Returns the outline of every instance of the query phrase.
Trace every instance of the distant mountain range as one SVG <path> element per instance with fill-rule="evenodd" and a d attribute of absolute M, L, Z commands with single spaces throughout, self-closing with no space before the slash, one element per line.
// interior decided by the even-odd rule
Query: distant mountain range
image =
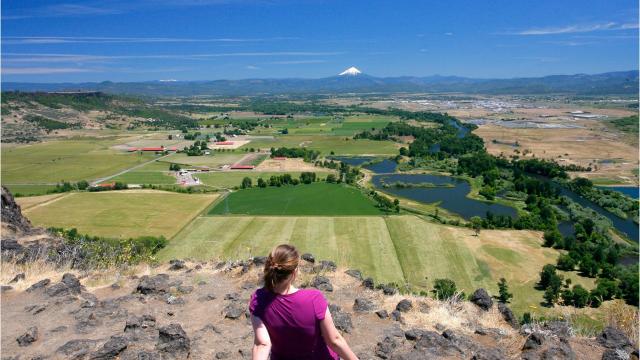
<path fill-rule="evenodd" d="M 3 90 L 38 91 L 75 91 L 79 90 L 100 91 L 110 93 L 155 96 L 234 95 L 326 94 L 369 93 L 446 93 L 489 94 L 551 94 L 560 93 L 580 95 L 638 94 L 638 86 L 639 74 L 638 70 L 593 74 L 557 75 L 533 78 L 491 79 L 480 79 L 452 76 L 404 77 L 375 77 L 361 73 L 355 68 L 350 68 L 341 75 L 316 79 L 291 78 L 196 81 L 101 82 L 97 83 L 53 83 L 47 84 L 6 82 L 2 84 Z"/>

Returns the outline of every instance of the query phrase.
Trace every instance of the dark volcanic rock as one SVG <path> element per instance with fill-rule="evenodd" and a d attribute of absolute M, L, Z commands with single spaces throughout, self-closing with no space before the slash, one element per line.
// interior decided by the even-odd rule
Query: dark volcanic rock
<path fill-rule="evenodd" d="M 375 307 L 374 303 L 370 300 L 363 298 L 356 298 L 354 302 L 353 309 L 354 311 L 359 312 L 368 312 L 372 311 L 376 308 Z"/>
<path fill-rule="evenodd" d="M 395 321 L 402 321 L 402 316 L 400 311 L 396 310 L 394 310 L 393 312 L 392 310 L 390 317 Z"/>
<path fill-rule="evenodd" d="M 373 279 L 371 278 L 367 278 L 363 280 L 362 285 L 366 288 L 373 290 L 375 288 L 375 284 Z"/>
<path fill-rule="evenodd" d="M 315 263 L 315 258 L 312 254 L 308 253 L 306 253 L 301 256 L 302 259 L 310 263 Z"/>
<path fill-rule="evenodd" d="M 1 212 L 2 222 L 12 230 L 15 231 L 27 232 L 32 229 L 32 225 L 29 220 L 22 215 L 20 206 L 16 202 L 9 190 L 5 186 L 1 186 Z"/>
<path fill-rule="evenodd" d="M 423 330 L 417 329 L 412 329 L 405 331 L 405 333 L 404 334 L 406 339 L 409 340 L 414 341 L 418 339 L 422 336 Z"/>
<path fill-rule="evenodd" d="M 321 260 L 319 264 L 314 267 L 314 271 L 317 273 L 324 271 L 332 272 L 336 272 L 337 266 L 334 261 L 325 260 Z"/>
<path fill-rule="evenodd" d="M 156 348 L 160 351 L 174 354 L 179 353 L 189 352 L 191 347 L 191 343 L 185 332 L 179 324 L 173 323 L 166 326 L 159 328 L 159 336 Z"/>
<path fill-rule="evenodd" d="M 19 346 L 23 347 L 31 345 L 32 343 L 38 340 L 38 331 L 37 327 L 30 327 L 25 333 L 19 336 L 16 340 L 18 342 Z"/>
<path fill-rule="evenodd" d="M 65 358 L 73 358 L 77 359 L 81 358 L 85 356 L 95 348 L 97 341 L 88 339 L 78 339 L 69 341 L 57 349 L 56 352 L 68 356 Z"/>
<path fill-rule="evenodd" d="M 177 259 L 173 259 L 169 261 L 170 267 L 169 265 L 169 270 L 174 271 L 176 271 L 181 270 L 186 268 L 186 265 L 184 261 L 182 260 Z"/>
<path fill-rule="evenodd" d="M 331 283 L 327 277 L 321 276 L 316 276 L 312 281 L 311 286 L 312 286 L 320 290 L 325 291 L 331 292 L 333 291 L 333 287 Z"/>
<path fill-rule="evenodd" d="M 363 278 L 362 274 L 360 270 L 350 269 L 349 269 L 345 271 L 346 274 L 350 276 L 359 280 L 362 280 Z"/>
<path fill-rule="evenodd" d="M 252 259 L 253 264 L 256 266 L 263 266 L 266 264 L 267 258 L 266 256 L 257 256 Z"/>
<path fill-rule="evenodd" d="M 351 317 L 348 313 L 342 311 L 340 307 L 334 304 L 330 304 L 329 309 L 331 314 L 336 328 L 342 331 L 349 333 L 353 327 Z"/>
<path fill-rule="evenodd" d="M 393 286 L 389 285 L 384 285 L 382 288 L 384 296 L 385 295 L 394 295 L 397 293 L 397 289 Z"/>
<path fill-rule="evenodd" d="M 515 329 L 517 329 L 519 325 L 518 321 L 516 317 L 512 311 L 505 303 L 499 302 L 498 305 L 498 309 L 500 313 L 501 313 L 504 320 L 508 323 Z"/>
<path fill-rule="evenodd" d="M 81 293 L 82 287 L 78 279 L 72 274 L 68 273 L 64 274 L 61 282 L 54 285 L 46 289 L 45 292 L 48 296 L 52 297 L 56 297 L 70 295 L 77 295 Z"/>
<path fill-rule="evenodd" d="M 26 290 L 27 292 L 31 292 L 36 290 L 39 289 L 44 288 L 50 284 L 52 280 L 48 279 L 44 279 L 42 280 L 37 282 L 33 284 L 28 288 Z"/>
<path fill-rule="evenodd" d="M 631 350 L 632 345 L 629 339 L 619 330 L 612 327 L 606 327 L 601 334 L 599 334 L 597 338 L 597 342 L 603 346 L 609 349 L 618 349 Z"/>
<path fill-rule="evenodd" d="M 90 359 L 101 360 L 115 359 L 121 352 L 127 348 L 128 344 L 127 340 L 125 338 L 116 336 L 112 336 L 101 348 L 90 356 Z"/>
<path fill-rule="evenodd" d="M 240 318 L 245 312 L 245 311 L 244 307 L 240 304 L 234 302 L 226 306 L 224 310 L 225 318 L 233 319 L 234 320 Z"/>
<path fill-rule="evenodd" d="M 387 336 L 380 342 L 378 342 L 375 348 L 375 354 L 378 358 L 385 359 L 391 359 L 393 353 L 397 347 L 397 342 L 391 337 Z"/>
<path fill-rule="evenodd" d="M 540 333 L 536 332 L 533 332 L 527 339 L 523 347 L 523 350 L 529 350 L 536 349 L 542 345 L 544 343 L 545 339 L 544 335 Z"/>
<path fill-rule="evenodd" d="M 9 282 L 10 284 L 19 282 L 20 281 L 25 280 L 26 277 L 24 273 L 19 273 L 10 281 Z"/>
<path fill-rule="evenodd" d="M 397 304 L 396 309 L 397 310 L 401 312 L 407 312 L 412 309 L 413 306 L 411 301 L 407 299 L 403 299 Z"/>
<path fill-rule="evenodd" d="M 384 310 L 379 310 L 375 312 L 378 317 L 382 319 L 385 319 L 389 317 L 389 315 L 387 311 L 383 309 Z"/>
<path fill-rule="evenodd" d="M 136 289 L 136 292 L 147 295 L 150 294 L 163 294 L 169 292 L 169 283 L 168 285 L 169 276 L 166 274 L 159 274 L 152 277 L 146 275 L 141 277 L 138 285 Z"/>
<path fill-rule="evenodd" d="M 481 288 L 475 291 L 472 295 L 470 301 L 482 309 L 486 311 L 490 309 L 493 304 L 493 302 L 491 298 L 485 289 Z"/>

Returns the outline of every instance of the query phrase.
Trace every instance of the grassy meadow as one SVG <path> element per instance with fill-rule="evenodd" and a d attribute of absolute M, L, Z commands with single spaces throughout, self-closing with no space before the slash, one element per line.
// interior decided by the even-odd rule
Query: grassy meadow
<path fill-rule="evenodd" d="M 208 214 L 213 215 L 238 214 L 247 215 L 372 215 L 381 214 L 380 210 L 374 206 L 373 201 L 368 198 L 355 188 L 337 184 L 319 183 L 303 184 L 295 186 L 288 186 L 244 189 L 232 193 L 218 203 Z"/>
<path fill-rule="evenodd" d="M 68 181 L 91 180 L 110 175 L 122 170 L 153 159 L 156 155 L 148 154 L 126 153 L 109 148 L 118 142 L 115 140 L 102 140 L 88 138 L 80 140 L 70 140 L 52 141 L 27 145 L 3 147 L 1 155 L 2 165 L 2 183 L 15 185 L 26 184 L 47 184 L 59 182 L 63 180 Z"/>
<path fill-rule="evenodd" d="M 530 231 L 495 230 L 483 230 L 478 237 L 469 229 L 435 224 L 411 215 L 394 216 L 354 216 L 344 217 L 322 216 L 202 216 L 197 218 L 176 235 L 159 255 L 161 261 L 173 258 L 190 258 L 200 260 L 223 258 L 233 259 L 266 254 L 274 246 L 281 243 L 295 244 L 303 252 L 310 252 L 320 259 L 330 259 L 336 261 L 340 266 L 359 269 L 379 282 L 394 282 L 401 285 L 408 281 L 416 290 L 430 290 L 436 278 L 449 278 L 455 281 L 459 289 L 469 293 L 479 287 L 484 287 L 493 293 L 497 293 L 497 282 L 500 277 L 506 278 L 514 295 L 513 306 L 517 312 L 541 310 L 542 292 L 534 289 L 543 265 L 555 261 L 559 251 L 541 247 L 541 233 Z M 593 287 L 593 280 L 579 277 L 574 273 L 565 274 L 588 288 Z"/>
<path fill-rule="evenodd" d="M 49 227 L 76 228 L 82 233 L 99 236 L 125 238 L 146 235 L 172 237 L 213 201 L 217 198 L 218 194 L 184 194 L 168 192 L 147 190 L 128 190 L 90 193 L 70 193 L 51 199 L 46 199 L 38 204 L 33 204 L 33 200 L 29 198 L 19 198 L 18 203 L 32 203 L 27 205 L 24 214 L 37 226 Z"/>

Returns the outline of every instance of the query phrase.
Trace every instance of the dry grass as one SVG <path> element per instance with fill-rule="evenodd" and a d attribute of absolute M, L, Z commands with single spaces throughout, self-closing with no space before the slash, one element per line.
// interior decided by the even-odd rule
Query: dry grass
<path fill-rule="evenodd" d="M 42 261 L 28 262 L 24 264 L 19 264 L 9 261 L 2 261 L 0 268 L 0 283 L 10 285 L 15 289 L 21 291 L 26 289 L 33 284 L 44 279 L 50 278 L 52 282 L 59 281 L 64 273 L 73 273 L 77 276 L 80 276 L 80 272 L 72 270 L 68 267 L 56 267 L 53 263 Z M 12 284 L 8 284 L 15 276 L 22 273 L 25 275 L 25 279 Z"/>
<path fill-rule="evenodd" d="M 635 345 L 636 349 L 640 345 L 639 332 L 639 325 L 640 321 L 638 308 L 628 305 L 622 300 L 614 300 L 602 306 L 606 306 L 605 324 L 619 329 L 624 332 Z"/>

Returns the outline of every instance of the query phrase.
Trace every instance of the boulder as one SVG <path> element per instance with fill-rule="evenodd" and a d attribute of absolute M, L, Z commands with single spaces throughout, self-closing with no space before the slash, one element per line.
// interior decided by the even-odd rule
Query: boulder
<path fill-rule="evenodd" d="M 615 328 L 609 326 L 604 329 L 602 333 L 597 336 L 597 342 L 604 347 L 611 349 L 622 349 L 630 351 L 632 350 L 632 344 L 625 334 L 619 330 Z"/>
<path fill-rule="evenodd" d="M 407 299 L 403 299 L 397 304 L 396 309 L 398 311 L 403 312 L 407 312 L 412 309 L 413 306 L 411 301 Z"/>
<path fill-rule="evenodd" d="M 266 256 L 257 256 L 252 259 L 253 264 L 256 266 L 263 266 L 266 264 L 267 258 Z"/>
<path fill-rule="evenodd" d="M 62 278 L 62 283 L 66 285 L 70 293 L 75 294 L 80 294 L 82 290 L 82 287 L 80 282 L 76 276 L 72 274 L 68 273 L 65 273 Z"/>
<path fill-rule="evenodd" d="M 141 277 L 138 285 L 136 288 L 136 292 L 146 295 L 153 294 L 163 294 L 169 292 L 169 283 L 168 285 L 169 276 L 166 274 L 159 274 L 152 277 L 146 275 Z"/>
<path fill-rule="evenodd" d="M 353 269 L 349 269 L 345 271 L 346 274 L 350 276 L 359 280 L 362 280 L 363 278 L 362 273 L 358 270 Z"/>
<path fill-rule="evenodd" d="M 472 295 L 470 299 L 470 301 L 482 309 L 486 311 L 490 309 L 493 304 L 493 302 L 491 298 L 485 289 L 481 288 L 475 291 Z"/>
<path fill-rule="evenodd" d="M 403 319 L 402 318 L 401 312 L 397 310 L 393 310 L 395 311 L 392 311 L 390 316 L 392 320 L 396 321 L 400 321 L 400 323 Z"/>
<path fill-rule="evenodd" d="M 382 341 L 377 343 L 374 352 L 377 357 L 383 359 L 391 359 L 393 353 L 396 349 L 398 345 L 396 341 L 391 337 L 386 336 Z"/>
<path fill-rule="evenodd" d="M 179 324 L 175 323 L 159 328 L 159 337 L 155 348 L 160 351 L 173 354 L 189 352 L 191 347 L 191 343 L 185 332 Z"/>
<path fill-rule="evenodd" d="M 302 259 L 310 263 L 315 263 L 315 258 L 312 254 L 308 253 L 306 253 L 301 256 Z"/>
<path fill-rule="evenodd" d="M 335 272 L 337 268 L 337 266 L 334 261 L 325 260 L 321 260 L 319 264 L 314 267 L 314 272 L 319 273 L 324 271 L 331 272 Z"/>
<path fill-rule="evenodd" d="M 362 285 L 366 288 L 373 290 L 375 288 L 375 284 L 373 279 L 371 278 L 367 278 L 362 281 Z"/>
<path fill-rule="evenodd" d="M 405 333 L 404 334 L 406 339 L 411 341 L 415 341 L 417 340 L 422 336 L 423 330 L 417 329 L 412 329 L 405 331 Z"/>
<path fill-rule="evenodd" d="M 328 306 L 333 319 L 335 325 L 337 329 L 349 333 L 353 327 L 351 317 L 348 313 L 342 311 L 340 307 L 334 304 Z"/>
<path fill-rule="evenodd" d="M 186 268 L 186 265 L 184 261 L 182 260 L 177 259 L 173 259 L 169 261 L 170 267 L 169 265 L 169 270 L 174 271 L 178 271 Z"/>
<path fill-rule="evenodd" d="M 44 288 L 50 284 L 51 282 L 51 280 L 47 278 L 48 279 L 44 279 L 33 284 L 28 288 L 25 290 L 28 292 L 32 292 L 39 289 Z"/>
<path fill-rule="evenodd" d="M 17 283 L 17 282 L 25 280 L 26 277 L 24 273 L 18 273 L 10 282 L 9 280 L 10 285 L 12 283 Z"/>
<path fill-rule="evenodd" d="M 127 348 L 128 342 L 125 338 L 117 336 L 112 336 L 102 347 L 91 355 L 89 359 L 96 360 L 106 360 L 115 359 L 121 352 Z"/>
<path fill-rule="evenodd" d="M 97 341 L 88 339 L 78 339 L 74 340 L 70 340 L 56 350 L 56 352 L 60 354 L 67 355 L 63 358 L 75 359 L 79 359 L 84 357 L 96 347 Z"/>
<path fill-rule="evenodd" d="M 245 312 L 245 310 L 243 306 L 235 302 L 228 305 L 224 308 L 224 312 L 225 318 L 231 319 L 234 320 L 240 318 Z"/>
<path fill-rule="evenodd" d="M 354 302 L 353 309 L 356 312 L 369 312 L 374 311 L 375 307 L 374 303 L 370 300 L 363 298 L 356 298 Z"/>
<path fill-rule="evenodd" d="M 381 319 L 385 319 L 389 317 L 389 315 L 387 311 L 383 309 L 375 312 L 377 316 Z"/>
<path fill-rule="evenodd" d="M 37 327 L 33 326 L 35 327 L 30 327 L 25 333 L 19 336 L 16 340 L 21 347 L 25 347 L 30 345 L 34 342 L 38 340 L 38 331 Z"/>
<path fill-rule="evenodd" d="M 331 292 L 333 291 L 333 287 L 331 283 L 327 277 L 321 276 L 316 276 L 312 281 L 311 286 L 323 291 Z"/>
<path fill-rule="evenodd" d="M 382 285 L 383 294 L 386 295 L 394 295 L 397 293 L 397 289 L 394 286 L 390 285 L 384 285 L 383 287 Z"/>
<path fill-rule="evenodd" d="M 526 351 L 527 350 L 534 350 L 538 348 L 544 343 L 545 339 L 544 335 L 543 334 L 538 332 L 534 332 L 527 338 L 523 347 L 522 350 Z"/>
<path fill-rule="evenodd" d="M 519 325 L 517 318 L 512 311 L 505 303 L 499 302 L 498 305 L 498 309 L 502 316 L 504 320 L 508 323 L 515 329 L 517 329 Z"/>

